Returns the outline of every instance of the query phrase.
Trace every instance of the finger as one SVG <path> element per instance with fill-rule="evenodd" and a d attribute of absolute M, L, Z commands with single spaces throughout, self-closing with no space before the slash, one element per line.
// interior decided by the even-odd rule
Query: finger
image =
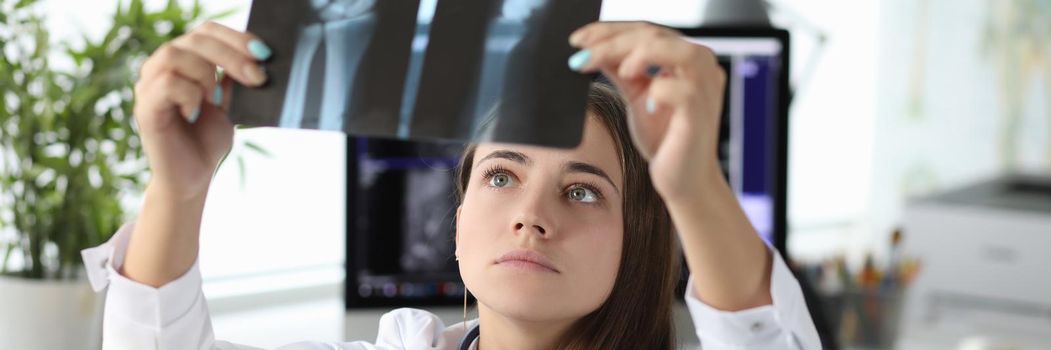
<path fill-rule="evenodd" d="M 225 113 L 229 110 L 229 106 L 231 102 L 232 90 L 234 82 L 231 78 L 223 76 L 217 84 L 217 88 L 224 92 L 220 98 L 221 102 L 216 107 Z"/>
<path fill-rule="evenodd" d="M 670 106 L 675 100 L 661 93 L 656 94 L 659 98 L 655 99 L 649 97 L 655 94 L 654 89 L 655 85 L 664 85 L 660 90 L 671 88 L 667 85 L 676 85 L 672 79 L 661 79 L 661 84 L 656 80 L 651 82 L 644 95 L 629 102 L 631 106 L 628 120 L 634 142 L 644 156 L 648 159 L 655 154 L 668 127 L 671 117 L 666 106 Z"/>
<path fill-rule="evenodd" d="M 608 69 L 602 69 L 602 73 L 617 89 L 625 100 L 630 103 L 645 97 L 642 94 L 646 91 L 651 79 L 647 78 L 629 79 L 623 79 L 617 75 L 615 71 Z"/>
<path fill-rule="evenodd" d="M 714 129 L 718 127 L 720 113 L 722 109 L 725 74 L 720 70 L 713 76 L 704 78 L 708 81 L 716 82 L 719 84 L 704 84 L 696 80 L 665 77 L 658 78 L 651 83 L 644 102 L 646 114 L 653 118 L 670 118 L 674 115 L 676 119 L 682 119 L 673 122 L 681 126 L 686 131 L 694 132 L 701 129 Z M 715 116 L 706 118 L 698 116 Z"/>
<path fill-rule="evenodd" d="M 632 49 L 621 61 L 616 74 L 624 79 L 630 79 L 653 76 L 657 74 L 675 74 L 696 77 L 700 73 L 719 68 L 716 57 L 713 51 L 702 45 L 692 43 L 678 36 L 663 36 L 641 43 Z M 654 67 L 660 67 L 660 73 L 654 72 Z"/>
<path fill-rule="evenodd" d="M 650 23 L 644 22 L 592 22 L 574 31 L 569 37 L 569 41 L 572 46 L 579 47 L 585 47 L 626 31 L 641 28 Z"/>
<path fill-rule="evenodd" d="M 229 91 L 233 89 L 234 79 L 227 77 L 222 77 L 221 79 L 213 84 L 215 90 L 215 94 L 211 96 L 207 96 L 210 102 L 202 106 L 202 120 L 212 115 L 218 115 L 227 116 L 229 105 L 231 100 Z M 212 102 L 218 100 L 218 103 Z"/>
<path fill-rule="evenodd" d="M 219 39 L 202 31 L 196 31 L 175 39 L 172 44 L 185 50 L 191 51 L 223 68 L 225 74 L 231 76 L 237 81 L 248 86 L 258 86 L 266 82 L 266 73 L 253 57 Z"/>
<path fill-rule="evenodd" d="M 213 21 L 208 21 L 203 24 L 197 29 L 222 41 L 246 55 L 260 61 L 265 61 L 269 59 L 271 55 L 270 49 L 263 43 L 261 39 L 250 33 L 242 32 L 217 23 Z"/>
<path fill-rule="evenodd" d="M 650 114 L 662 114 L 670 109 L 684 106 L 688 106 L 698 100 L 698 95 L 699 89 L 696 82 L 690 80 L 666 77 L 655 79 L 650 83 L 646 98 L 644 109 Z"/>
<path fill-rule="evenodd" d="M 195 53 L 177 47 L 169 44 L 164 44 L 153 53 L 147 61 L 143 64 L 140 75 L 141 79 L 149 79 L 166 71 L 171 70 L 192 80 L 199 85 L 208 96 L 213 96 L 216 85 L 215 74 L 216 66 Z"/>
<path fill-rule="evenodd" d="M 708 92 L 704 87 L 688 80 L 673 78 L 658 78 L 651 85 L 649 98 L 654 104 L 654 112 L 640 118 L 642 124 L 649 122 L 645 119 L 650 118 L 655 126 L 649 129 L 660 129 L 659 141 L 654 141 L 651 145 L 654 152 L 662 148 L 685 150 L 696 149 L 693 144 L 699 140 L 705 147 L 689 159 L 702 159 L 716 153 L 708 150 L 714 150 L 718 142 L 718 134 L 722 101 L 721 92 Z M 710 93 L 716 96 L 705 97 Z M 705 113 L 702 109 L 709 110 Z"/>
<path fill-rule="evenodd" d="M 592 72 L 604 68 L 617 67 L 626 55 L 645 42 L 672 35 L 673 34 L 653 25 L 646 25 L 635 29 L 627 30 L 588 45 L 571 59 L 571 66 L 582 72 Z M 586 62 L 582 62 L 581 55 L 586 55 Z M 575 58 L 579 62 L 572 62 Z"/>
<path fill-rule="evenodd" d="M 647 92 L 647 96 L 642 99 L 645 106 L 633 106 L 632 110 L 637 112 L 630 115 L 629 120 L 636 143 L 648 158 L 659 152 L 659 148 L 664 147 L 668 139 L 696 139 L 690 135 L 698 135 L 701 123 L 693 117 L 697 114 L 690 112 L 698 99 L 697 93 L 698 87 L 689 80 L 675 78 L 664 77 L 652 80 Z"/>
<path fill-rule="evenodd" d="M 206 150 L 213 150 L 218 152 L 206 152 L 209 154 L 220 158 L 229 151 L 230 141 L 232 139 L 234 130 L 232 124 L 227 116 L 227 107 L 230 100 L 228 93 L 223 99 L 223 103 L 219 106 L 208 104 L 202 107 L 203 111 L 199 120 L 192 125 L 192 129 L 197 135 L 197 139 L 200 140 L 202 148 Z M 225 78 L 219 83 L 222 90 L 228 90 L 233 87 L 233 82 L 230 78 Z M 211 159 L 217 164 L 220 159 Z"/>
<path fill-rule="evenodd" d="M 138 89 L 138 95 L 141 99 L 141 109 L 137 109 L 136 114 L 140 127 L 147 129 L 163 129 L 175 121 L 176 117 L 180 117 L 188 122 L 194 122 L 200 115 L 200 107 L 203 96 L 203 89 L 195 82 L 174 72 L 168 71 L 143 84 Z"/>

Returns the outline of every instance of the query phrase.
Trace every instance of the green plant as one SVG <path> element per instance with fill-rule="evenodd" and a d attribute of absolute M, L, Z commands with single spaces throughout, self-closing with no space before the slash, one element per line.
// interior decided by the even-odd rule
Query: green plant
<path fill-rule="evenodd" d="M 118 3 L 111 29 L 100 39 L 93 40 L 85 36 L 78 42 L 51 43 L 38 0 L 0 0 L 0 120 L 0 232 L 14 232 L 14 239 L 0 246 L 0 274 L 42 279 L 63 279 L 75 277 L 79 270 L 81 249 L 97 245 L 108 239 L 126 218 L 120 200 L 124 195 L 141 193 L 147 172 L 140 141 L 132 123 L 133 89 L 138 65 L 161 44 L 186 32 L 190 25 L 204 19 L 199 1 L 188 7 L 171 0 L 164 9 L 148 11 L 140 0 Z M 9 270 L 9 261 L 16 252 L 23 257 L 23 267 L 14 271 Z M 72 68 L 62 70 L 54 68 L 64 58 Z"/>

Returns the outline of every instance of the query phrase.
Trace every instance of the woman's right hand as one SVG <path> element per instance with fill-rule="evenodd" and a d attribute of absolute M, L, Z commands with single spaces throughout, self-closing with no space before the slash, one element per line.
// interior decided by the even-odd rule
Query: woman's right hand
<path fill-rule="evenodd" d="M 158 48 L 143 64 L 140 71 L 140 78 L 135 87 L 134 113 L 151 172 L 150 191 L 162 193 L 172 199 L 198 198 L 205 195 L 212 177 L 219 163 L 231 148 L 233 136 L 233 126 L 227 117 L 230 92 L 234 82 L 253 87 L 265 83 L 266 75 L 259 62 L 268 58 L 270 50 L 255 36 L 212 22 L 207 22 Z M 216 81 L 217 66 L 224 71 L 222 81 Z"/>
<path fill-rule="evenodd" d="M 192 266 L 198 255 L 201 219 L 210 182 L 219 163 L 232 146 L 233 127 L 226 116 L 229 104 L 229 93 L 235 82 L 251 87 L 262 85 L 267 78 L 258 61 L 267 59 L 270 51 L 256 37 L 214 23 L 208 22 L 160 47 L 143 64 L 135 90 L 136 98 L 134 113 L 152 176 L 121 267 L 118 271 L 128 278 L 155 287 L 159 287 L 185 274 Z M 224 78 L 220 83 L 216 81 L 216 67 L 223 68 Z"/>

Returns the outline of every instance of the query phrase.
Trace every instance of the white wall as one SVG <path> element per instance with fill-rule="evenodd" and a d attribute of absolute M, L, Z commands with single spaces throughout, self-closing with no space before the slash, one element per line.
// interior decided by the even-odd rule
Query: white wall
<path fill-rule="evenodd" d="M 893 0 L 880 3 L 877 120 L 871 186 L 874 190 L 870 205 L 871 239 L 882 242 L 899 222 L 903 205 L 908 198 L 950 188 L 1010 171 L 1051 174 L 1051 43 L 1047 39 L 1051 32 L 1051 6 L 1022 7 L 1035 2 L 964 0 Z M 1013 133 L 1007 127 L 1012 119 L 1019 125 Z"/>
<path fill-rule="evenodd" d="M 789 226 L 788 249 L 795 259 L 808 260 L 836 254 L 844 250 L 857 251 L 865 249 L 866 217 L 869 199 L 873 189 L 868 186 L 872 162 L 872 132 L 875 121 L 875 104 L 876 55 L 878 6 L 876 1 L 839 1 L 796 0 L 792 1 L 775 1 L 774 21 L 781 26 L 789 28 L 792 35 L 792 75 L 797 93 L 790 110 L 788 212 Z"/>

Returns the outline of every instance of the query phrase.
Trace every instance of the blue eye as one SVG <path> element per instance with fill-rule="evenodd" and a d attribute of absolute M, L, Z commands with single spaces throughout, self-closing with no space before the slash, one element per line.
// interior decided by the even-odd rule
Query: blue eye
<path fill-rule="evenodd" d="M 489 177 L 489 185 L 491 186 L 500 188 L 509 186 L 513 180 L 508 174 L 498 173 Z"/>
<path fill-rule="evenodd" d="M 568 195 L 570 199 L 576 201 L 586 203 L 592 203 L 597 202 L 599 198 L 598 194 L 594 191 L 590 189 L 583 187 L 574 187 L 569 190 Z"/>

